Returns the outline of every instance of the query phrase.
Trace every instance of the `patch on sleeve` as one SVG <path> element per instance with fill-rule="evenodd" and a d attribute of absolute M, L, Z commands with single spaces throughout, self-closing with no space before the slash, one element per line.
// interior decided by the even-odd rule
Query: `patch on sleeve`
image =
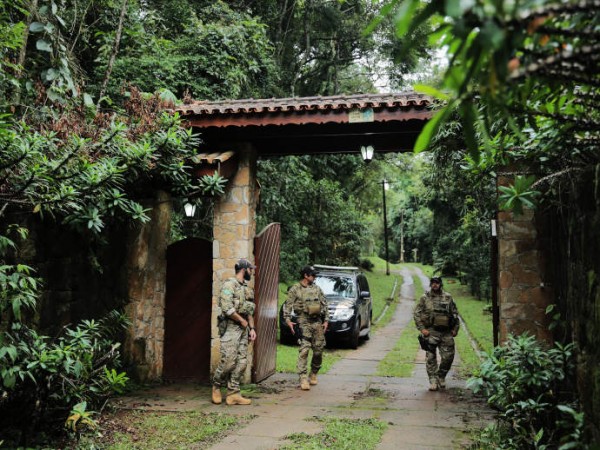
<path fill-rule="evenodd" d="M 233 291 L 228 289 L 223 289 L 222 293 L 226 295 L 230 295 L 233 294 Z"/>

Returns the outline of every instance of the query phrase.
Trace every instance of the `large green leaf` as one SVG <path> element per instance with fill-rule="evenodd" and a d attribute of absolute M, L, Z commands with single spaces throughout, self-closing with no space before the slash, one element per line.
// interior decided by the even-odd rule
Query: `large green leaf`
<path fill-rule="evenodd" d="M 432 138 L 440 127 L 450 115 L 454 107 L 454 103 L 450 103 L 436 112 L 432 118 L 426 124 L 418 137 L 414 147 L 414 152 L 419 153 L 427 149 Z"/>
<path fill-rule="evenodd" d="M 53 50 L 51 43 L 43 39 L 40 39 L 36 41 L 36 48 L 41 51 L 50 52 L 50 54 Z"/>

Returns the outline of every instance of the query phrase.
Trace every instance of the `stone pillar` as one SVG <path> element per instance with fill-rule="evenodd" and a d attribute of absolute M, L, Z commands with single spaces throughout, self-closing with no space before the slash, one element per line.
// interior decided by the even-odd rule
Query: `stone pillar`
<path fill-rule="evenodd" d="M 536 227 L 534 211 L 526 209 L 521 215 L 517 215 L 513 212 L 498 212 L 498 265 L 499 275 L 498 292 L 499 314 L 499 340 L 501 344 L 506 341 L 510 334 L 519 335 L 527 332 L 535 337 L 540 341 L 552 342 L 552 335 L 548 328 L 549 322 L 545 311 L 547 306 L 554 302 L 554 295 L 551 287 L 547 281 L 545 264 L 541 244 Z M 508 185 L 510 180 L 499 176 L 498 185 Z"/>
<path fill-rule="evenodd" d="M 126 312 L 132 323 L 127 333 L 124 349 L 125 360 L 140 381 L 161 379 L 163 368 L 165 296 L 166 292 L 166 257 L 171 218 L 172 204 L 170 196 L 164 192 L 158 192 L 155 198 L 144 203 L 145 207 L 150 208 L 150 221 L 131 230 L 128 237 L 127 274 L 127 284 L 128 300 Z"/>
<path fill-rule="evenodd" d="M 239 163 L 238 170 L 229 181 L 224 194 L 215 205 L 214 213 L 213 246 L 212 330 L 211 337 L 211 374 L 219 363 L 220 342 L 217 327 L 216 307 L 222 283 L 235 275 L 234 266 L 237 260 L 241 258 L 247 258 L 254 263 L 254 240 L 256 232 L 256 208 L 258 201 L 259 190 L 256 178 L 256 166 L 257 154 L 249 145 L 238 149 Z M 249 346 L 248 365 L 246 373 L 249 379 L 254 346 Z M 249 284 L 253 285 L 254 279 Z"/>

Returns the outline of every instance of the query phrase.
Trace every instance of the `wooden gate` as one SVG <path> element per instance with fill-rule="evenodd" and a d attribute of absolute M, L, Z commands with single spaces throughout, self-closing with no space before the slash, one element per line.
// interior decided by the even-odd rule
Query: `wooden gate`
<path fill-rule="evenodd" d="M 212 242 L 195 238 L 189 238 L 170 245 L 167 251 L 167 272 L 165 318 L 165 334 L 163 378 L 173 380 L 191 380 L 203 382 L 210 380 L 211 323 L 212 301 Z"/>
<path fill-rule="evenodd" d="M 257 383 L 274 374 L 276 366 L 278 297 L 279 266 L 280 260 L 280 223 L 273 223 L 264 228 L 255 238 L 254 247 L 255 258 L 257 267 L 255 281 L 255 300 L 256 304 L 255 321 L 257 332 L 257 338 L 254 345 L 254 359 L 252 373 L 252 382 Z"/>

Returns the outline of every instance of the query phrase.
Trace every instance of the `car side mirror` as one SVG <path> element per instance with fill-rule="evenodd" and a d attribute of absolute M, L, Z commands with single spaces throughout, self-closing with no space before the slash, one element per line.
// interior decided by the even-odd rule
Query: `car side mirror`
<path fill-rule="evenodd" d="M 360 293 L 360 297 L 363 298 L 371 297 L 370 296 L 370 292 L 368 291 L 361 291 Z"/>

